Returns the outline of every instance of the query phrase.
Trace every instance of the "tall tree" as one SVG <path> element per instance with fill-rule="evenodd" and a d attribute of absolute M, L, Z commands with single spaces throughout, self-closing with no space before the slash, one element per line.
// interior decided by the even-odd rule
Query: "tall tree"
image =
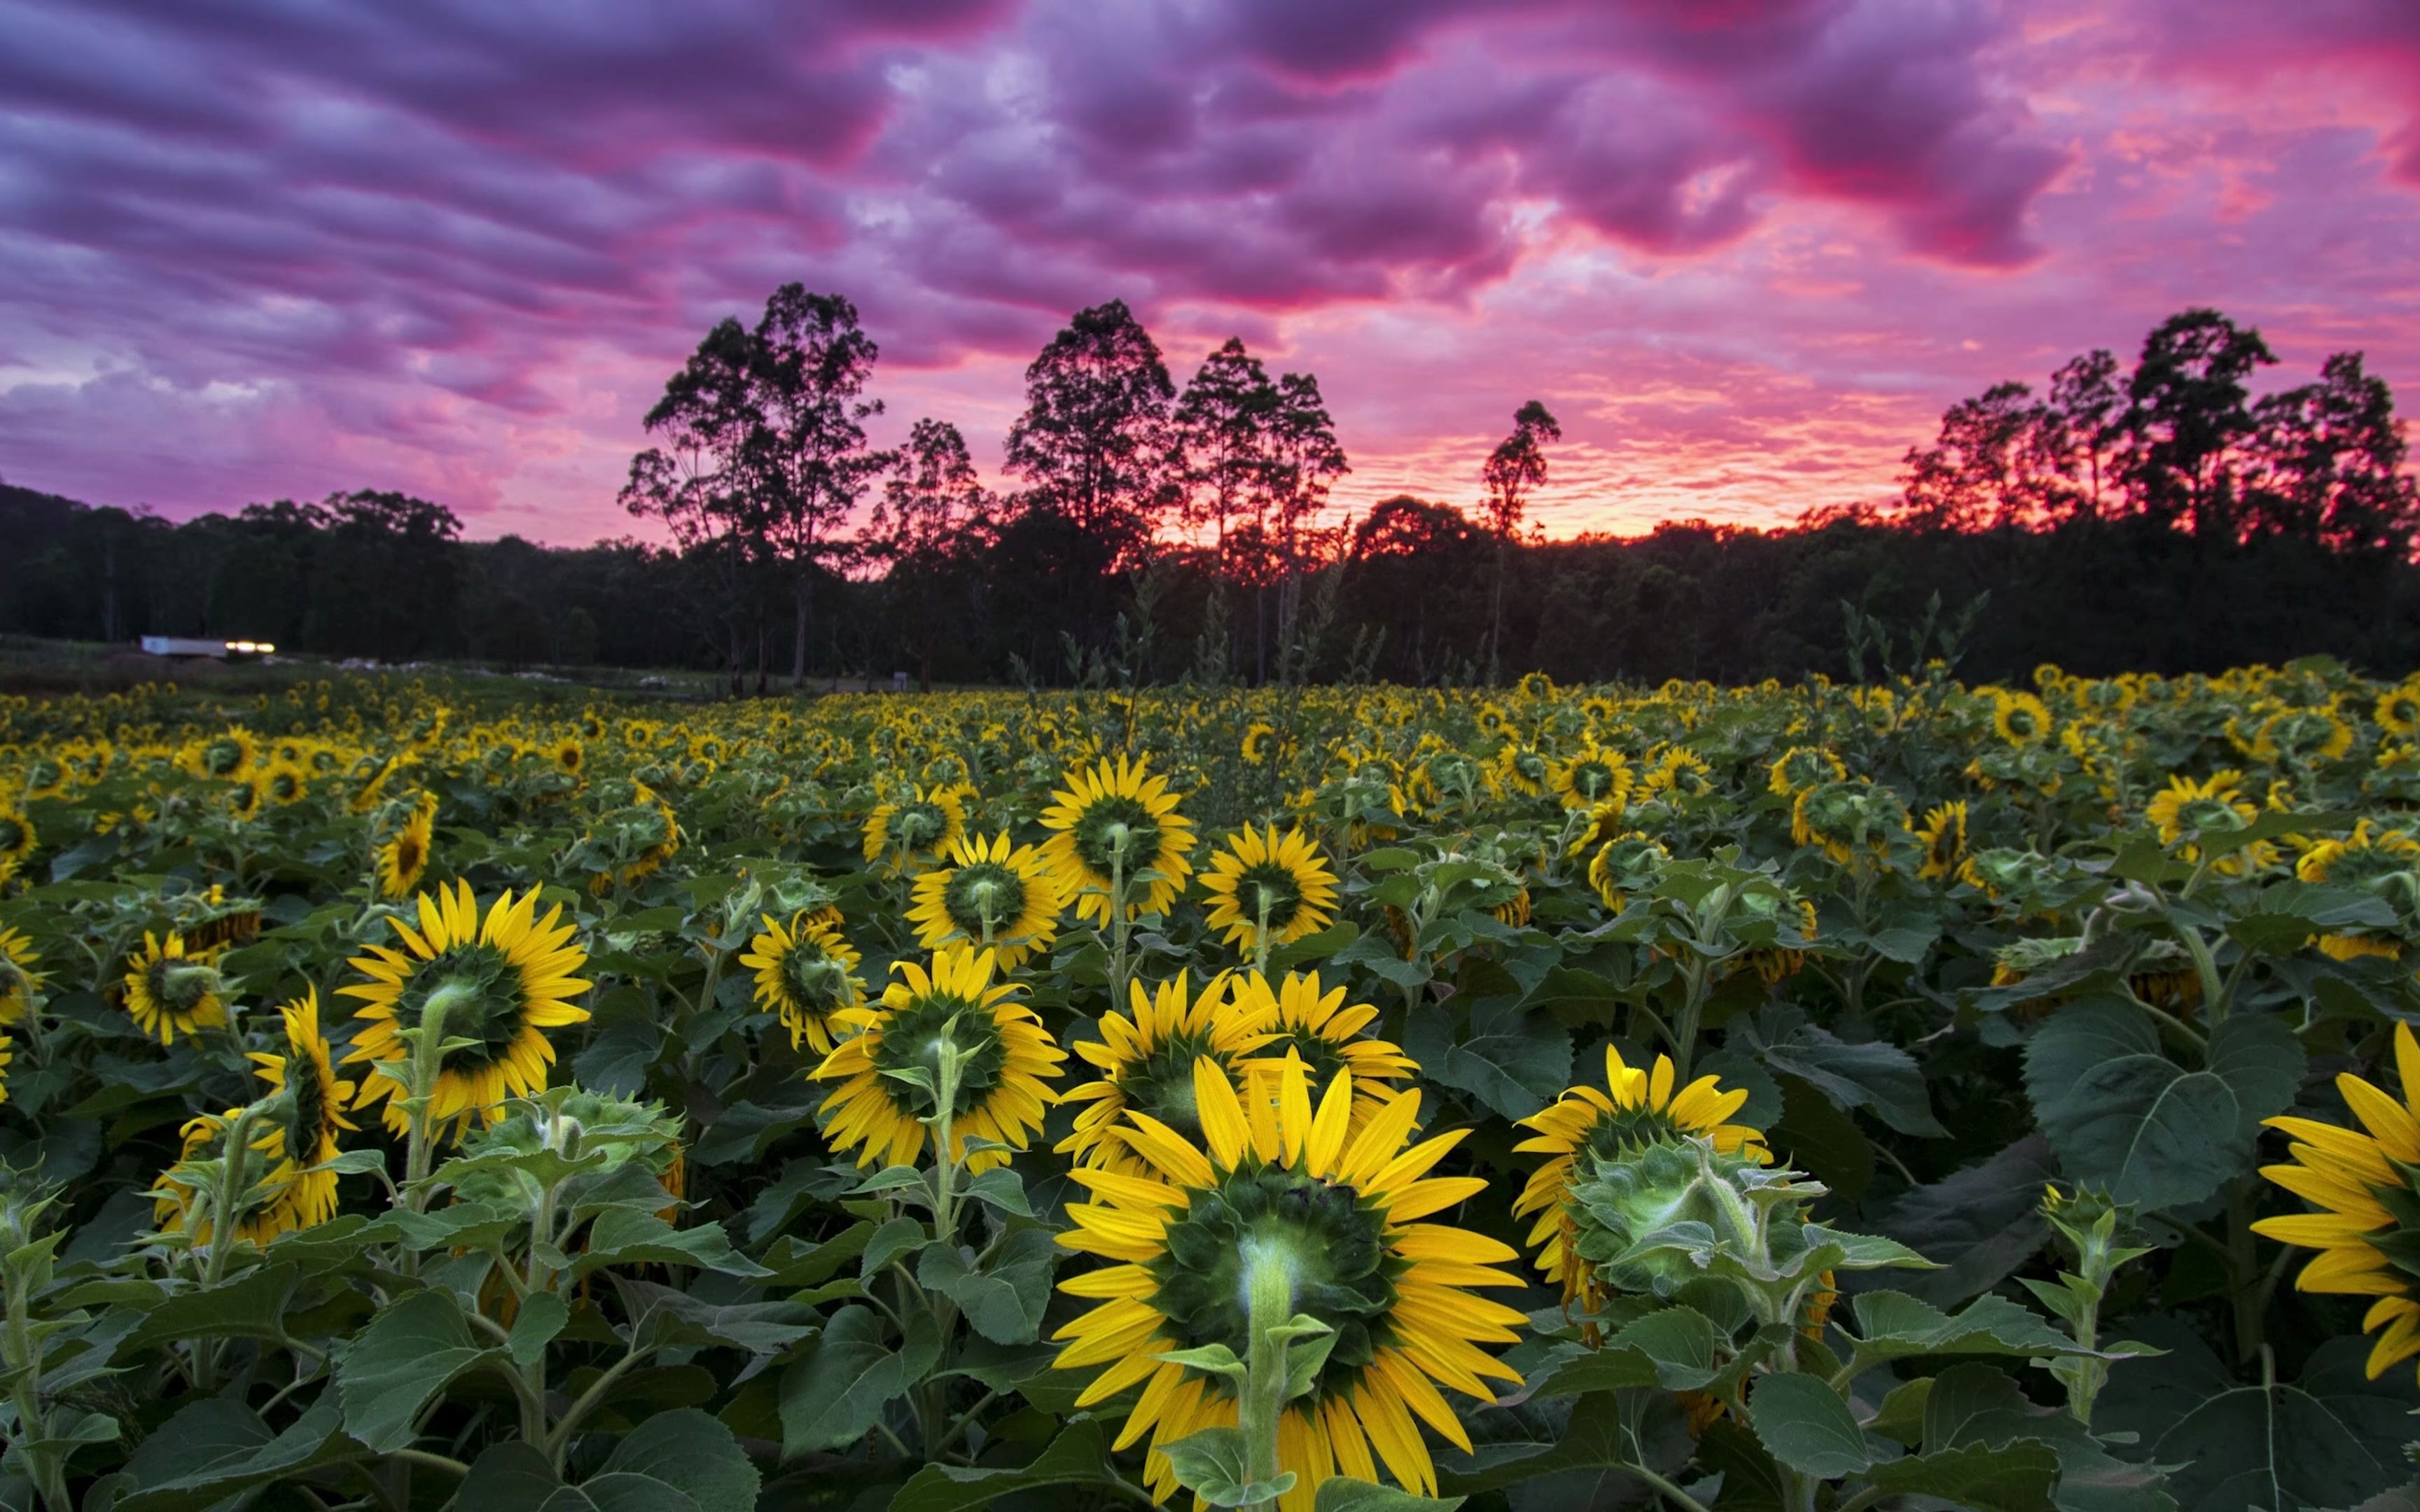
<path fill-rule="evenodd" d="M 1117 300 L 1077 313 L 1026 370 L 1027 408 L 1008 432 L 1005 470 L 1029 485 L 1019 502 L 1023 510 L 1058 516 L 1106 549 L 1113 562 L 1127 563 L 1147 551 L 1156 520 L 1180 496 L 1171 458 L 1171 407 L 1176 393 L 1157 346 L 1122 301 Z"/>
<path fill-rule="evenodd" d="M 2097 348 L 2069 361 L 2053 375 L 2048 404 L 2064 471 L 2072 478 L 2080 461 L 2085 485 L 2077 505 L 2088 518 L 2099 518 L 2102 513 L 2102 461 L 2118 433 L 2118 419 L 2125 399 L 2118 382 L 2118 362 L 2107 348 Z"/>
<path fill-rule="evenodd" d="M 913 423 L 908 441 L 898 450 L 869 524 L 869 537 L 892 561 L 946 553 L 963 529 L 992 508 L 992 497 L 982 482 L 960 430 L 952 423 L 922 417 Z"/>
<path fill-rule="evenodd" d="M 1280 645 L 1291 644 L 1298 617 L 1306 528 L 1325 506 L 1335 480 L 1351 471 L 1314 375 L 1287 373 L 1279 379 L 1268 424 L 1267 460 L 1263 471 L 1263 490 L 1268 501 L 1283 559 L 1284 579 L 1279 612 Z M 1260 676 L 1267 675 L 1264 659 Z"/>
<path fill-rule="evenodd" d="M 2055 519 L 2069 490 L 2060 424 L 2052 407 L 2035 401 L 2028 384 L 2010 381 L 1994 385 L 1980 395 L 1961 401 L 1944 412 L 1939 432 L 1931 447 L 1912 448 L 1905 455 L 1900 519 L 1921 528 L 1966 531 L 2009 526 L 2040 526 Z"/>
<path fill-rule="evenodd" d="M 759 418 L 748 450 L 752 521 L 772 556 L 784 564 L 790 577 L 794 609 L 792 687 L 803 688 L 814 583 L 828 564 L 850 550 L 840 532 L 874 477 L 891 465 L 890 455 L 870 450 L 861 421 L 881 412 L 881 402 L 861 397 L 879 348 L 861 329 L 855 305 L 839 295 L 813 294 L 792 282 L 776 290 L 752 334 L 754 408 Z"/>
<path fill-rule="evenodd" d="M 1482 482 L 1486 489 L 1486 517 L 1497 545 L 1486 670 L 1491 683 L 1500 677 L 1500 642 L 1503 599 L 1511 546 L 1518 532 L 1528 495 L 1545 481 L 1549 472 L 1544 444 L 1562 439 L 1559 424 L 1540 400 L 1530 399 L 1515 412 L 1513 431 L 1496 448 L 1482 467 Z"/>
<path fill-rule="evenodd" d="M 755 542 L 756 456 L 765 423 L 757 391 L 758 349 L 753 336 L 737 318 L 725 317 L 709 331 L 644 419 L 644 427 L 662 442 L 635 455 L 619 500 L 631 514 L 662 521 L 685 554 L 704 558 L 713 570 L 718 589 L 714 601 L 734 692 L 739 688 L 752 609 L 746 590 Z"/>
<path fill-rule="evenodd" d="M 2402 471 L 2408 449 L 2402 425 L 2394 416 L 2392 391 L 2383 379 L 2366 374 L 2362 353 L 2331 355 L 2322 366 L 2319 381 L 2265 397 L 2255 406 L 2251 465 L 2244 493 L 2247 531 L 2308 540 L 2340 550 L 2412 553 L 2420 520 L 2414 480 Z"/>
<path fill-rule="evenodd" d="M 1176 461 L 1185 493 L 1183 517 L 1188 525 L 1212 527 L 1218 561 L 1223 565 L 1228 530 L 1256 498 L 1268 459 L 1268 424 L 1278 402 L 1277 391 L 1258 359 L 1249 353 L 1240 338 L 1231 337 L 1205 359 L 1187 385 L 1171 417 Z"/>
<path fill-rule="evenodd" d="M 2240 327 L 2214 309 L 2195 308 L 2172 316 L 2150 333 L 2128 386 L 2128 405 L 2122 422 L 2127 446 L 2121 465 L 2135 509 L 2169 524 L 2188 523 L 2195 534 L 2209 540 L 2230 540 L 2238 531 L 2234 450 L 2254 425 L 2244 381 L 2255 369 L 2277 361 L 2256 329 Z"/>

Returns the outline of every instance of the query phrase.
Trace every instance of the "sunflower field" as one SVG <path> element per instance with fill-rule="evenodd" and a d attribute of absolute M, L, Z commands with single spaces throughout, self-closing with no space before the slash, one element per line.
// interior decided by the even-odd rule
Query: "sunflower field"
<path fill-rule="evenodd" d="M 2213 676 L 2079 678 L 2044 666 L 2025 687 L 1962 686 L 1939 663 L 1874 682 L 1480 689 L 1138 687 L 679 704 L 364 675 L 226 703 L 172 688 L 0 705 L 0 1505 L 51 1512 L 225 1508 L 602 1512 L 1096 1507 L 1826 1509 L 2412 1508 L 2420 1467 L 2420 683 L 2382 684 L 2321 658 Z"/>

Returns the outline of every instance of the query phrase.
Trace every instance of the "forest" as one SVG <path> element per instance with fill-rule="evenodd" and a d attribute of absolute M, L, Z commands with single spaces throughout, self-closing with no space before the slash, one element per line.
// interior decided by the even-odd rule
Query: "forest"
<path fill-rule="evenodd" d="M 1849 623 L 1912 621 L 1935 595 L 1963 628 L 1964 672 L 2006 678 L 2047 661 L 2088 672 L 2202 671 L 2323 652 L 2373 670 L 2420 665 L 2420 580 L 2411 565 L 2420 510 L 2390 387 L 2352 351 L 2328 357 L 2314 382 L 2253 393 L 2276 359 L 2257 332 L 2208 309 L 2183 311 L 2148 333 L 2131 367 L 2103 348 L 2067 362 L 2041 386 L 2008 381 L 1949 408 L 1934 439 L 1907 452 L 1897 496 L 1761 530 L 1679 519 L 1639 536 L 1546 540 L 1526 517 L 1561 431 L 1545 402 L 1524 403 L 1503 442 L 1475 466 L 1470 505 L 1399 495 L 1341 520 L 1329 498 L 1351 466 L 1312 374 L 1270 374 L 1236 339 L 1213 351 L 1180 389 L 1150 333 L 1119 301 L 1078 313 L 1027 370 L 1027 407 L 1005 440 L 1006 491 L 985 486 L 955 425 L 921 417 L 893 450 L 868 443 L 877 349 L 845 298 L 781 288 L 755 325 L 721 321 L 667 384 L 620 499 L 649 533 L 569 548 L 464 538 L 462 519 L 442 503 L 375 488 L 172 520 L 0 485 L 0 633 L 110 641 L 155 633 L 264 640 L 297 651 L 380 660 L 721 669 L 736 693 L 907 672 L 919 684 L 1075 683 L 1108 657 L 1142 680 L 1494 682 L 1533 667 L 1562 680 L 1757 679 L 1854 672 Z"/>

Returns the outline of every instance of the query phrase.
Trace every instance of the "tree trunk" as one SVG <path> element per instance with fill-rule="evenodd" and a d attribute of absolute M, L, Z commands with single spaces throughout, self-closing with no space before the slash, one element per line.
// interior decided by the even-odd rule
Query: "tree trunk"
<path fill-rule="evenodd" d="M 805 687 L 808 636 L 813 593 L 812 569 L 802 569 L 794 584 L 794 661 L 791 684 L 793 692 L 801 692 Z"/>

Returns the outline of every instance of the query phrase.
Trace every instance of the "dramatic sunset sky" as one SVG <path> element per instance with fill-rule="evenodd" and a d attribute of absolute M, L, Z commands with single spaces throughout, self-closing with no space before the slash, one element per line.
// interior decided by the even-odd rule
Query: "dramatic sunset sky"
<path fill-rule="evenodd" d="M 886 440 L 924 413 L 956 421 L 988 468 L 1021 398 L 1021 368 L 1074 308 L 1122 296 L 1146 318 L 1179 380 L 1232 332 L 1280 367 L 1318 374 L 1355 468 L 1336 497 L 1352 507 L 1402 489 L 1469 504 L 1480 461 L 1525 398 L 1544 398 L 1566 425 L 1538 515 L 1557 535 L 1690 516 L 1757 524 L 1888 491 L 1900 455 L 1953 399 L 2101 345 L 2130 354 L 2160 316 L 2202 302 L 2260 326 L 2298 382 L 2332 349 L 2357 347 L 2420 409 L 2420 0 L 0 0 L 0 478 L 174 517 L 356 486 L 405 488 L 454 506 L 473 532 L 572 543 L 632 529 L 613 501 L 648 405 L 706 327 L 790 280 L 850 296 L 880 346 Z"/>

